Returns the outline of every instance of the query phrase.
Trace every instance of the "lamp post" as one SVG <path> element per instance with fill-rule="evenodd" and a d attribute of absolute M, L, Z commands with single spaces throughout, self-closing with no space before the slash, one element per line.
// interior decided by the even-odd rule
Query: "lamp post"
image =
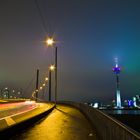
<path fill-rule="evenodd" d="M 55 64 L 54 62 L 55 70 L 55 105 L 56 107 L 57 97 L 57 46 L 54 46 L 55 41 L 54 40 L 53 38 L 49 38 L 46 40 L 46 44 L 49 46 L 50 46 L 54 47 L 55 51 Z"/>
<path fill-rule="evenodd" d="M 39 78 L 39 69 L 37 69 L 36 78 L 36 98 L 35 99 L 37 103 L 38 95 L 38 90 Z"/>
<path fill-rule="evenodd" d="M 51 101 L 51 74 L 53 70 L 54 72 L 55 67 L 56 66 L 52 65 L 49 67 L 49 101 Z"/>

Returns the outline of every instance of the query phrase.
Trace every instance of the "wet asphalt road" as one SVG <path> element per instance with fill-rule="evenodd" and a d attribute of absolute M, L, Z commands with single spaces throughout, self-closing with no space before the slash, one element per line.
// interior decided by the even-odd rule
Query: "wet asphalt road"
<path fill-rule="evenodd" d="M 80 113 L 77 109 L 67 106 L 57 105 L 57 108 L 53 110 L 53 112 L 49 114 L 46 118 L 44 118 L 38 122 L 34 125 L 18 134 L 10 139 L 11 140 L 96 140 L 96 134 L 94 130 L 92 128 L 90 124 L 81 112 Z"/>

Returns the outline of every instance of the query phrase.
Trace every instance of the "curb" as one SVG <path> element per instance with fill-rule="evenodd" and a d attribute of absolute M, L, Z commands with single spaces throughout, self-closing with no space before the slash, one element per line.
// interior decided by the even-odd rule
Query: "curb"
<path fill-rule="evenodd" d="M 32 126 L 34 123 L 40 120 L 47 115 L 52 112 L 55 107 L 56 106 L 52 106 L 51 108 L 46 111 L 35 116 L 31 118 L 25 120 L 21 122 L 15 124 L 4 129 L 0 130 L 0 137 L 3 138 L 7 139 L 11 137 L 12 136 L 13 136 L 17 133 L 21 132 L 22 131 L 28 127 Z"/>

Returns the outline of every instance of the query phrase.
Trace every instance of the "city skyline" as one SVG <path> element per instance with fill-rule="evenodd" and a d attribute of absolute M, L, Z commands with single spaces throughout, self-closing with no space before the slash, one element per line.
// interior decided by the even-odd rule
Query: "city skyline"
<path fill-rule="evenodd" d="M 57 41 L 58 51 L 58 100 L 88 101 L 90 102 L 95 100 L 108 102 L 115 98 L 115 79 L 111 68 L 115 65 L 114 58 L 118 57 L 119 65 L 122 69 L 120 76 L 120 81 L 121 97 L 126 100 L 136 94 L 140 94 L 140 87 L 139 89 L 140 77 L 139 75 L 140 67 L 139 61 L 140 57 L 140 33 L 139 35 L 140 30 L 139 26 L 140 22 L 140 8 L 139 10 L 140 2 L 137 0 L 132 1 L 128 0 L 110 1 L 84 0 L 70 1 L 60 0 L 59 2 L 55 0 L 49 0 L 37 1 L 44 19 L 46 29 L 44 29 L 39 13 L 34 0 L 28 1 L 27 0 L 2 1 L 0 7 L 1 10 L 0 15 L 1 19 L 0 28 L 0 63 L 1 67 L 0 72 L 0 87 L 7 86 L 22 88 L 27 98 L 35 88 L 36 70 L 40 68 L 40 81 L 43 81 L 50 65 L 54 63 L 53 57 L 54 53 L 52 49 L 47 47 L 44 41 L 48 35 L 53 35 Z"/>

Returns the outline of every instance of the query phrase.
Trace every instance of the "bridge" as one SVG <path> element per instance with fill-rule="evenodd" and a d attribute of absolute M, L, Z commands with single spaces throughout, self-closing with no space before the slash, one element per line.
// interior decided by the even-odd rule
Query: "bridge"
<path fill-rule="evenodd" d="M 11 101 L 13 102 L 4 103 L 6 102 L 0 104 L 1 109 L 0 110 L 0 135 L 3 139 L 24 140 L 32 140 L 30 139 L 37 140 L 140 140 L 140 134 L 122 123 L 99 110 L 91 107 L 87 105 L 81 103 L 69 102 L 57 102 L 57 104 L 55 107 L 54 103 L 49 102 L 45 102 L 23 101 L 17 102 Z"/>

